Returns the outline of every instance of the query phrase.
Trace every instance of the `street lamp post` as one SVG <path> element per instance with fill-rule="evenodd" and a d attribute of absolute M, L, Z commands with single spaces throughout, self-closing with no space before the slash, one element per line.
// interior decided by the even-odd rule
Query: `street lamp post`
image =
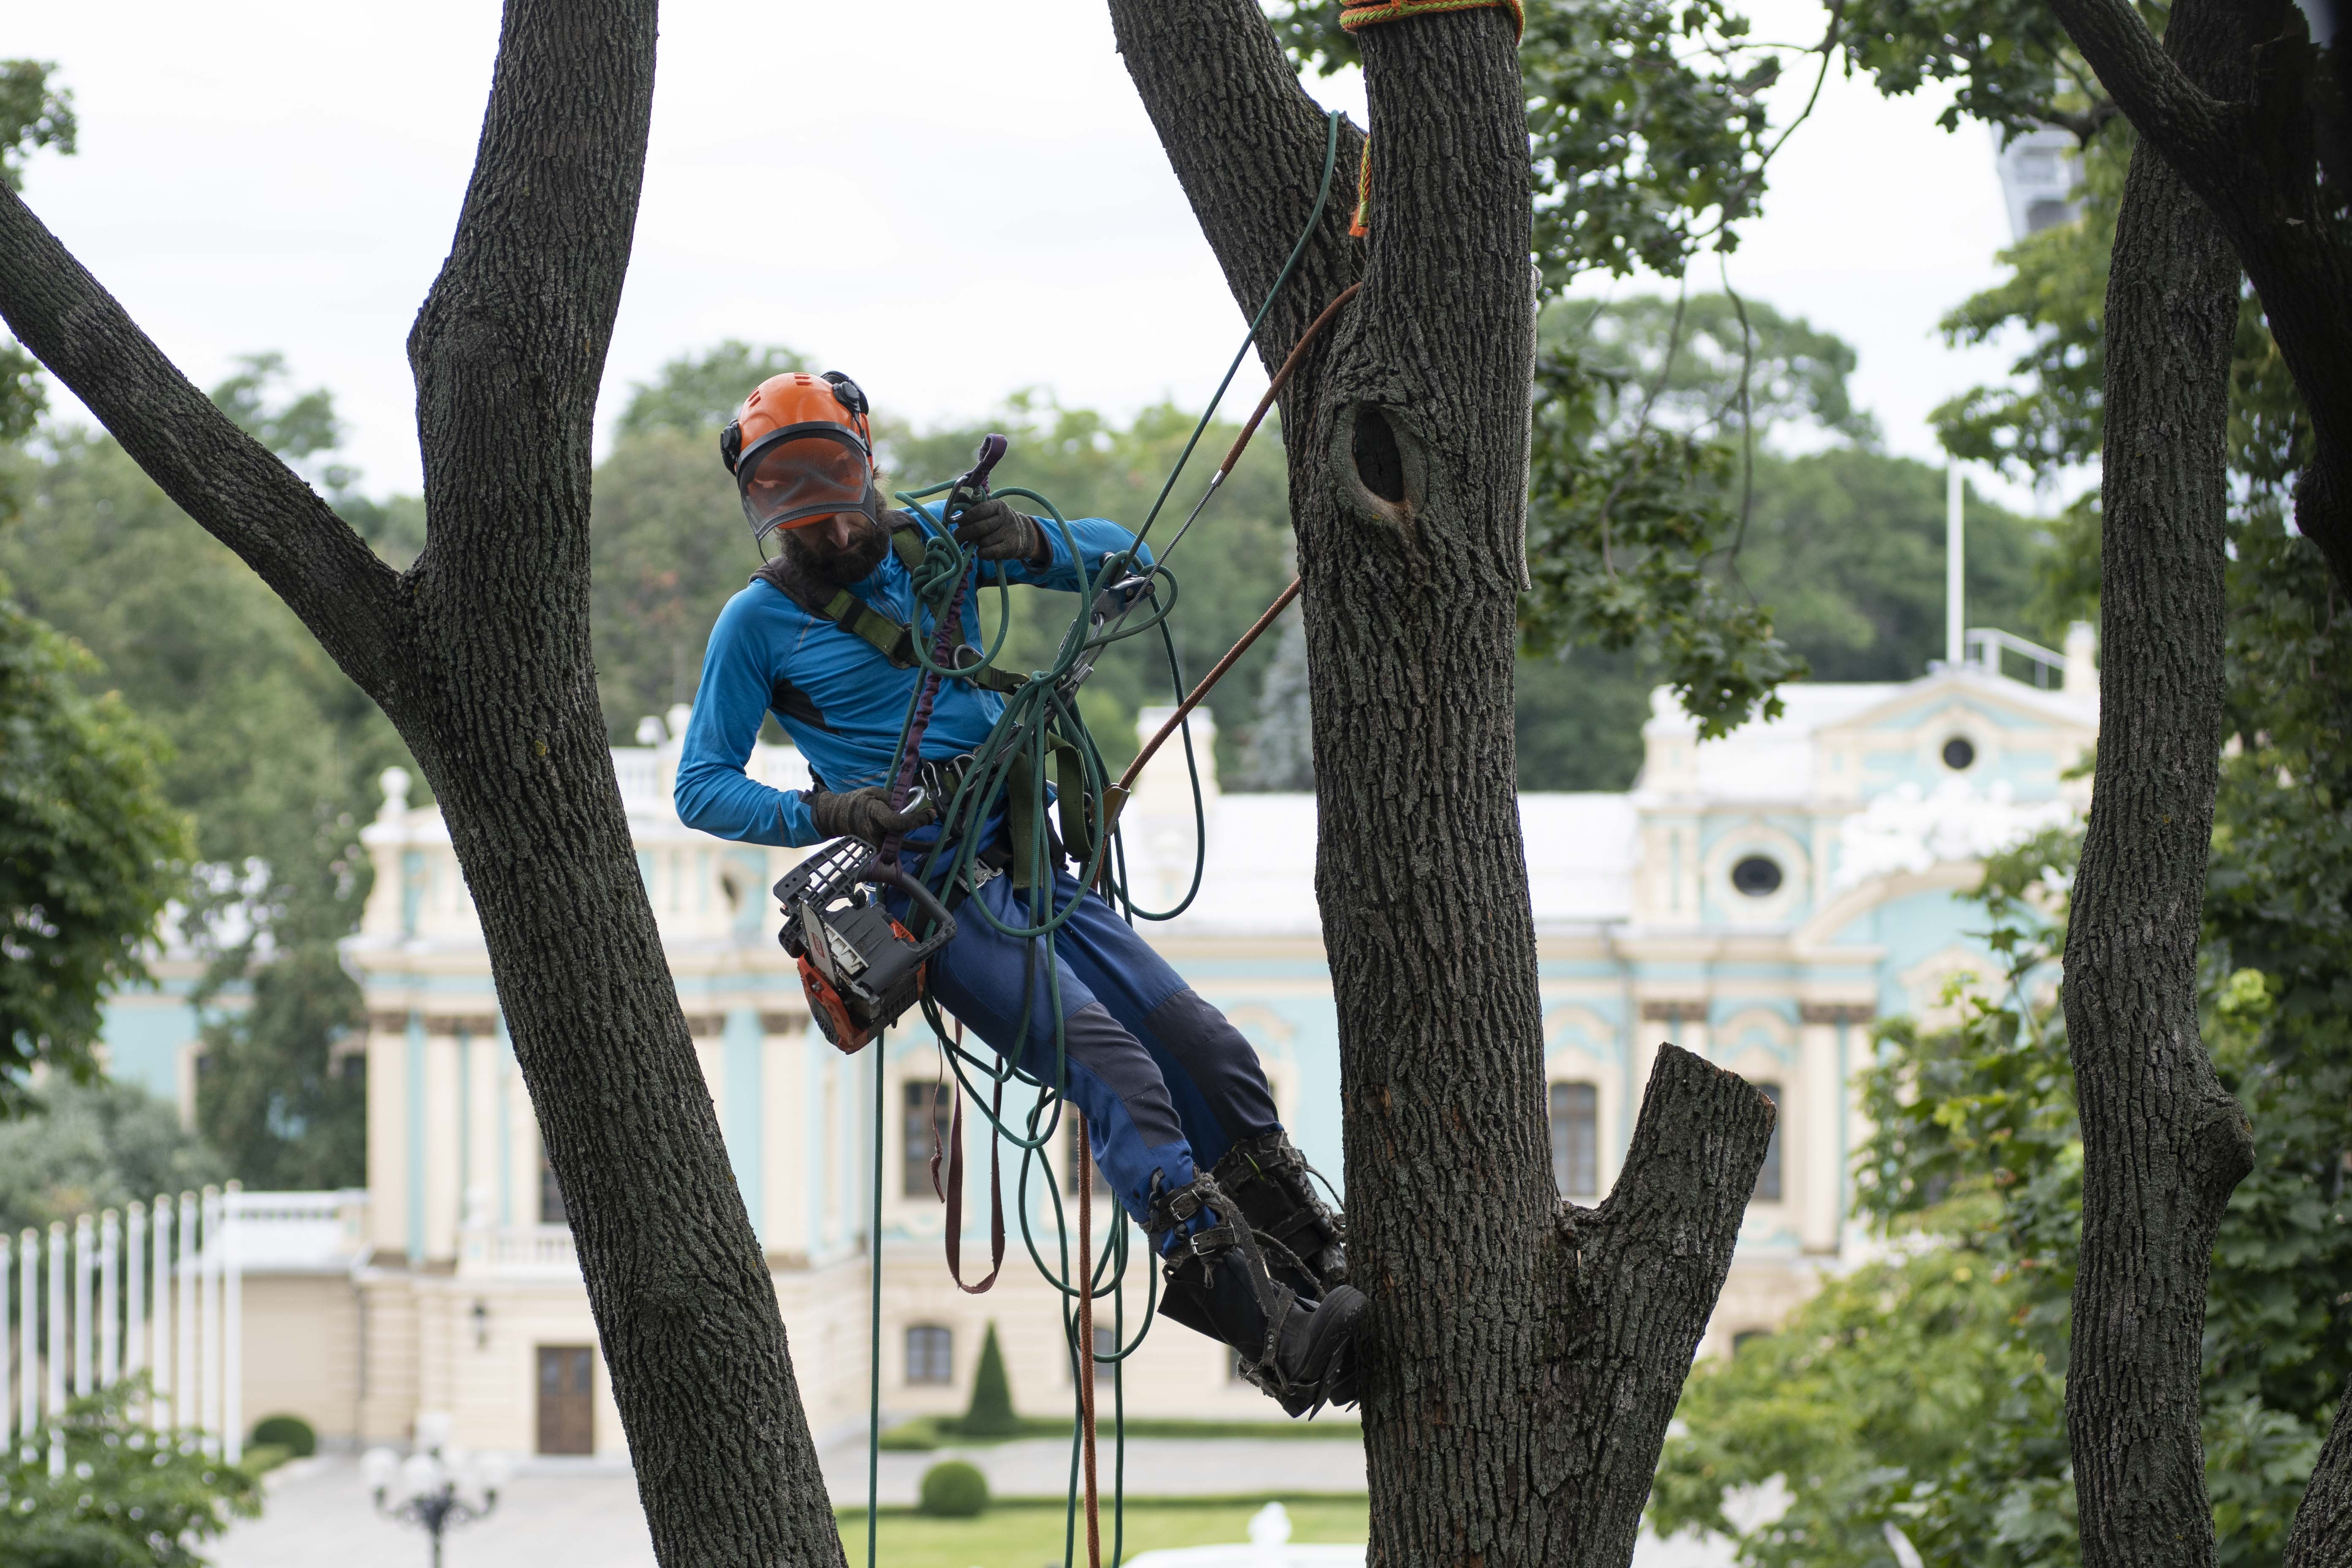
<path fill-rule="evenodd" d="M 505 1455 L 493 1452 L 475 1455 L 436 1444 L 401 1458 L 388 1448 L 374 1448 L 362 1457 L 362 1470 L 378 1511 L 388 1518 L 424 1529 L 430 1538 L 432 1568 L 441 1568 L 443 1537 L 449 1529 L 483 1519 L 493 1511 L 509 1467 Z"/>

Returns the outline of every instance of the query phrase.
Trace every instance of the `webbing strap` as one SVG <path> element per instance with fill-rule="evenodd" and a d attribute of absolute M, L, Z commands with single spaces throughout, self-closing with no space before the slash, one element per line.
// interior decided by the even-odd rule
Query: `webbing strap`
<path fill-rule="evenodd" d="M 962 1095 L 955 1094 L 945 1159 L 947 1167 L 945 1184 L 941 1185 L 942 1150 L 935 1101 L 931 1123 L 934 1145 L 930 1159 L 930 1175 L 934 1189 L 946 1205 L 945 1256 L 951 1279 L 963 1293 L 977 1295 L 991 1290 L 1000 1273 L 1006 1250 L 1007 1236 L 1002 1195 L 1000 1146 L 992 1127 L 1002 1121 L 1003 1083 L 998 1079 L 992 1088 L 991 1149 L 991 1268 L 977 1284 L 967 1284 L 961 1279 L 961 1247 L 963 1226 L 964 1152 Z M 955 1027 L 955 1049 L 962 1049 L 963 1031 L 960 1019 Z"/>
<path fill-rule="evenodd" d="M 913 628 L 868 605 L 843 586 L 822 605 L 803 603 L 803 608 L 869 644 L 896 668 L 919 668 Z M 920 527 L 908 522 L 892 530 L 889 540 L 894 552 L 911 573 L 923 563 L 923 536 Z M 1025 684 L 1025 678 L 991 666 L 969 678 L 971 684 L 1006 696 Z M 959 668 L 979 658 L 958 628 L 951 654 L 952 665 Z"/>

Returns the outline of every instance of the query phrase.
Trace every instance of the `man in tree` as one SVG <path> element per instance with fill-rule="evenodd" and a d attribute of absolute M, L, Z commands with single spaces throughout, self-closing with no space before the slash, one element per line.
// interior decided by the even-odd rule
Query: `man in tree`
<path fill-rule="evenodd" d="M 935 890 L 951 906 L 976 901 L 988 918 L 966 918 L 929 964 L 928 986 L 946 1008 L 1035 1079 L 1062 1088 L 1085 1114 L 1094 1156 L 1122 1204 L 1166 1260 L 1165 1313 L 1238 1351 L 1246 1373 L 1295 1416 L 1355 1396 L 1350 1343 L 1363 1297 L 1348 1284 L 1339 1219 L 1315 1196 L 1305 1163 L 1282 1128 L 1262 1068 L 1246 1039 L 1120 920 L 1108 901 L 1055 866 L 1045 900 L 1016 886 L 1027 871 L 1001 806 L 981 816 L 979 858 L 961 875 L 938 847 L 937 803 L 952 796 L 1005 709 L 1003 691 L 1019 681 L 993 671 L 943 683 L 920 742 L 922 801 L 895 808 L 889 775 L 905 715 L 924 672 L 911 649 L 938 637 L 916 584 L 926 538 L 949 527 L 945 506 L 884 511 L 865 395 L 845 375 L 782 373 L 759 384 L 721 434 L 720 447 L 761 553 L 773 534 L 782 549 L 724 608 L 713 630 L 676 782 L 677 809 L 688 825 L 730 839 L 792 847 L 835 838 L 904 844 L 902 869 L 944 864 Z M 952 519 L 952 537 L 971 553 L 960 631 L 972 640 L 981 577 L 1081 592 L 1113 556 L 1151 559 L 1129 531 L 1103 519 L 1077 519 L 1063 532 L 989 498 Z M 772 710 L 809 761 L 814 788 L 785 793 L 750 779 L 744 770 L 765 716 Z M 1028 931 L 1066 911 L 1050 964 L 1039 966 Z M 897 894 L 892 913 L 911 920 L 908 895 Z M 864 1037 L 843 1030 L 835 1043 L 855 1050 Z"/>

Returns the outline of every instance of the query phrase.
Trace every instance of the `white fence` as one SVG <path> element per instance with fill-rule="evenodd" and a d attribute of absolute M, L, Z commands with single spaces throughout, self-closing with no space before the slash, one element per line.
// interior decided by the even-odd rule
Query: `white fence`
<path fill-rule="evenodd" d="M 50 1470 L 61 1474 L 66 1452 L 54 1429 L 70 1398 L 91 1394 L 142 1371 L 150 1374 L 152 1394 L 142 1414 L 155 1430 L 194 1431 L 206 1448 L 234 1463 L 242 1456 L 242 1204 L 237 1184 L 178 1195 L 50 1225 L 46 1235 L 26 1228 L 12 1246 L 0 1237 L 0 1452 L 12 1445 L 27 1458 L 46 1444 Z"/>

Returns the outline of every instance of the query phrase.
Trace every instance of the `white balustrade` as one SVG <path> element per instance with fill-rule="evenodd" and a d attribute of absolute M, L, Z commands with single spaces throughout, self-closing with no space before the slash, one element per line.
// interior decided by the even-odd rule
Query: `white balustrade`
<path fill-rule="evenodd" d="M 208 1449 L 236 1462 L 242 1449 L 242 1277 L 247 1268 L 247 1200 L 232 1183 L 226 1191 L 188 1194 L 170 1197 L 50 1224 L 46 1236 L 28 1228 L 12 1242 L 0 1237 L 0 1455 L 46 1456 L 52 1474 L 62 1474 L 66 1454 L 55 1432 L 70 1399 L 105 1391 L 128 1376 L 147 1373 L 152 1393 L 140 1415 L 157 1430 L 197 1429 Z M 324 1230 L 339 1242 L 347 1233 L 353 1194 L 268 1194 L 250 1206 L 262 1229 Z"/>
<path fill-rule="evenodd" d="M 499 1227 L 478 1224 L 466 1228 L 461 1238 L 459 1271 L 466 1274 L 497 1273 L 556 1278 L 578 1278 L 579 1268 L 572 1234 L 567 1225 L 545 1225 Z"/>
<path fill-rule="evenodd" d="M 2011 656 L 2024 664 L 2028 671 L 2022 681 L 2042 689 L 2063 689 L 2068 679 L 2068 654 L 2043 647 L 1998 628 L 1970 628 L 1966 631 L 1964 660 L 1995 675 L 2005 675 L 2004 656 Z"/>

